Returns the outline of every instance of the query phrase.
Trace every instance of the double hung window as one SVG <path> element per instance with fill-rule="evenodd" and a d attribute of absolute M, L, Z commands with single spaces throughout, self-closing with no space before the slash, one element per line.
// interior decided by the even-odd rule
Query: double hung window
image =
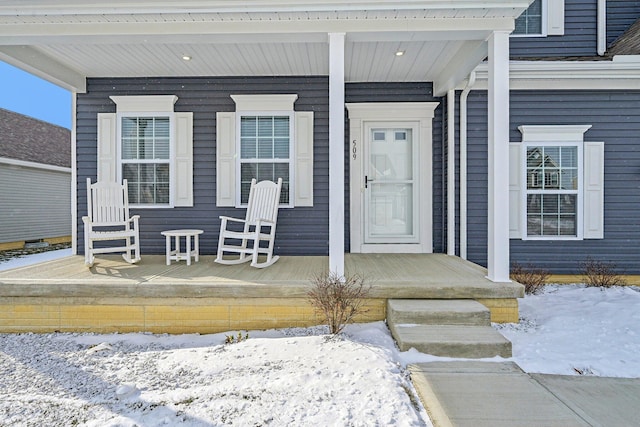
<path fill-rule="evenodd" d="M 604 142 L 584 141 L 584 133 L 592 127 L 588 125 L 527 125 L 517 127 L 522 133 L 522 141 L 510 143 L 509 178 L 510 238 L 545 240 L 572 239 L 602 239 L 604 235 Z"/>
<path fill-rule="evenodd" d="M 528 145 L 526 149 L 526 199 L 527 237 L 577 237 L 578 210 L 580 194 L 580 184 L 581 168 L 578 160 L 581 156 L 577 145 Z"/>
<path fill-rule="evenodd" d="M 97 177 L 99 181 L 122 182 L 125 178 L 128 182 L 129 202 L 132 207 L 151 208 L 193 207 L 193 112 L 174 112 L 174 105 L 178 99 L 175 95 L 143 95 L 141 96 L 111 96 L 110 98 L 116 105 L 116 113 L 97 113 Z"/>
<path fill-rule="evenodd" d="M 290 205 L 290 188 L 292 143 L 292 119 L 291 114 L 257 115 L 240 115 L 240 200 L 242 205 L 247 204 L 251 182 L 254 177 L 257 181 L 268 180 L 276 182 L 280 177 L 283 181 L 280 200 L 281 205 Z"/>
<path fill-rule="evenodd" d="M 258 95 L 242 94 L 231 96 L 236 106 L 236 112 L 216 112 L 216 207 L 246 207 L 252 179 L 276 181 L 282 177 L 282 185 L 280 203 L 280 208 L 307 207 L 313 206 L 313 152 L 314 128 L 313 111 L 294 111 L 294 104 L 298 97 L 297 94 L 262 94 Z"/>
<path fill-rule="evenodd" d="M 120 124 L 121 156 L 121 174 L 123 179 L 128 179 L 129 200 L 132 205 L 169 205 L 170 199 L 170 176 L 171 118 L 167 116 L 128 116 L 121 116 Z"/>

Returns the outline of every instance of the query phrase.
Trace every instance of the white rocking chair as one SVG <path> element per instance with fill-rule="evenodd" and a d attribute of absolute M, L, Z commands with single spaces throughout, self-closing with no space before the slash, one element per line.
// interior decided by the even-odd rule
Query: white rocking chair
<path fill-rule="evenodd" d="M 256 184 L 256 180 L 252 178 L 245 220 L 220 215 L 221 223 L 217 256 L 215 262 L 228 265 L 244 263 L 251 260 L 251 267 L 262 268 L 270 266 L 278 260 L 280 256 L 273 256 L 273 250 L 282 180 L 278 177 L 278 182 L 262 181 Z M 234 231 L 227 229 L 230 222 L 241 223 L 243 227 L 242 231 Z M 225 252 L 238 254 L 238 258 L 226 259 L 222 258 Z M 240 242 L 239 244 L 225 243 L 225 239 L 233 239 Z M 262 254 L 266 255 L 266 260 L 260 263 L 258 256 Z M 268 243 L 266 247 L 259 245 L 263 241 Z"/>
<path fill-rule="evenodd" d="M 125 261 L 132 263 L 140 262 L 139 233 L 139 215 L 129 216 L 127 179 L 123 180 L 123 184 L 112 182 L 98 182 L 92 185 L 90 178 L 87 178 L 87 199 L 88 215 L 82 217 L 84 225 L 85 264 L 91 268 L 95 260 L 95 254 L 121 252 Z M 114 246 L 94 248 L 94 241 L 118 241 L 124 239 L 124 246 Z"/>

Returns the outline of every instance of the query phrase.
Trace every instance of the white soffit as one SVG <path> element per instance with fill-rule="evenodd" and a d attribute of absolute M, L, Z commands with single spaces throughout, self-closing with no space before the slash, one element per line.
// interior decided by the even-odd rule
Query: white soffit
<path fill-rule="evenodd" d="M 445 86 L 453 83 L 443 77 L 453 73 L 453 67 L 467 75 L 483 53 L 476 47 L 494 30 L 511 30 L 515 17 L 528 6 L 531 0 L 494 0 L 352 1 L 332 0 L 324 2 L 314 0 L 280 1 L 267 0 L 239 2 L 235 0 L 201 1 L 138 0 L 134 1 L 114 0 L 109 2 L 70 0 L 5 0 L 0 5 L 0 58 L 66 88 L 84 91 L 84 77 L 246 76 L 327 75 L 329 60 L 327 32 L 346 32 L 345 76 L 347 81 L 442 81 Z M 469 57 L 476 61 L 461 61 L 473 51 L 477 53 Z M 401 58 L 394 55 L 398 49 L 406 52 Z M 184 55 L 191 56 L 190 62 L 182 60 Z"/>

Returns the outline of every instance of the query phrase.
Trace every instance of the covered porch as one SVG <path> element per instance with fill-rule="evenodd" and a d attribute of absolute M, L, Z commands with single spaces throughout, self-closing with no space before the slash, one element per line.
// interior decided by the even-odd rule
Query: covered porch
<path fill-rule="evenodd" d="M 32 266 L 0 272 L 0 332 L 42 332 L 65 331 L 121 332 L 144 331 L 160 333 L 210 333 L 238 330 L 307 326 L 323 323 L 308 303 L 306 295 L 314 276 L 328 271 L 328 257 L 283 257 L 269 269 L 254 269 L 247 265 L 223 266 L 213 263 L 213 256 L 203 256 L 198 263 L 188 266 L 184 263 L 165 264 L 165 256 L 144 256 L 138 265 L 127 264 L 118 256 L 101 256 L 90 270 L 86 267 L 82 256 L 73 256 Z M 345 254 L 345 273 L 361 275 L 371 287 L 370 297 L 366 303 L 368 310 L 358 321 L 373 321 L 386 319 L 387 299 L 474 299 L 488 307 L 493 322 L 514 322 L 518 320 L 517 298 L 523 297 L 523 286 L 513 283 L 495 283 L 486 278 L 486 269 L 457 257 L 441 254 Z"/>
<path fill-rule="evenodd" d="M 72 209 L 73 241 L 79 254 L 82 250 L 80 219 L 84 213 L 82 190 L 85 178 L 95 176 L 102 181 L 101 168 L 110 171 L 109 178 L 122 179 L 122 160 L 115 145 L 99 145 L 103 134 L 116 135 L 117 131 L 98 132 L 97 113 L 115 110 L 112 102 L 100 106 L 90 82 L 107 78 L 143 81 L 139 95 L 164 95 L 167 88 L 152 83 L 162 77 L 178 82 L 202 80 L 199 90 L 206 86 L 204 78 L 221 78 L 298 77 L 326 76 L 328 81 L 327 112 L 324 108 L 324 89 L 300 111 L 317 113 L 315 145 L 300 162 L 303 170 L 290 172 L 294 186 L 309 188 L 304 205 L 323 215 L 317 246 L 300 253 L 319 253 L 318 248 L 328 253 L 328 269 L 341 275 L 349 270 L 344 241 L 349 227 L 346 217 L 362 222 L 355 214 L 366 211 L 364 200 L 345 202 L 345 183 L 353 178 L 352 188 L 363 193 L 370 176 L 359 172 L 355 157 L 345 163 L 345 143 L 351 152 L 365 153 L 363 138 L 345 134 L 345 85 L 353 83 L 382 83 L 430 82 L 433 96 L 447 100 L 448 123 L 455 123 L 455 92 L 464 88 L 478 64 L 487 59 L 488 101 L 488 190 L 487 277 L 495 283 L 509 282 L 508 204 L 509 38 L 516 17 L 529 6 L 532 0 L 460 1 L 431 0 L 402 2 L 374 0 L 351 3 L 312 0 L 251 2 L 240 6 L 227 1 L 139 2 L 93 0 L 82 4 L 66 1 L 45 7 L 35 0 L 0 6 L 0 58 L 74 92 Z M 149 228 L 149 237 L 169 228 L 182 228 L 185 217 L 196 218 L 200 229 L 205 219 L 217 217 L 224 207 L 240 207 L 240 203 L 220 204 L 224 197 L 220 177 L 209 173 L 213 165 L 211 147 L 223 147 L 213 136 L 214 113 L 227 112 L 228 105 L 222 103 L 209 111 L 201 106 L 213 100 L 188 99 L 186 91 L 172 89 L 171 93 L 180 92 L 181 109 L 196 113 L 194 152 L 170 159 L 176 170 L 181 165 L 180 183 L 172 169 L 167 192 L 172 196 L 180 189 L 180 203 L 142 211 L 156 222 Z M 432 213 L 433 186 L 429 183 L 432 144 L 420 142 L 421 153 L 416 153 L 414 169 L 426 171 L 413 200 L 411 218 L 423 218 L 401 244 L 416 246 L 423 253 L 433 252 Z M 455 255 L 455 156 L 447 156 L 446 194 L 448 210 L 446 214 L 447 254 Z M 448 126 L 448 152 L 453 152 L 455 126 Z M 374 242 L 376 252 L 389 252 L 385 242 Z M 171 213 L 175 207 L 190 207 L 189 215 Z M 105 95 L 128 95 L 130 91 L 108 85 L 116 92 Z M 427 94 L 418 91 L 411 96 L 422 100 Z M 259 91 L 278 92 L 275 88 L 261 87 Z M 419 132 L 430 130 L 420 120 Z M 408 111 L 398 109 L 405 122 Z M 237 141 L 230 137 L 228 146 L 235 147 Z M 372 105 L 381 102 L 367 98 L 365 102 Z M 230 171 L 241 167 L 233 160 Z M 156 246 L 148 253 L 159 253 Z M 225 169 L 216 165 L 216 173 Z M 215 226 L 204 230 L 216 232 Z"/>

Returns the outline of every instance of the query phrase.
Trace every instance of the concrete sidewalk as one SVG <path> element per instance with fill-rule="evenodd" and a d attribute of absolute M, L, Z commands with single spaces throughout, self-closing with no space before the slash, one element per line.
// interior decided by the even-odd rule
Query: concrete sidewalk
<path fill-rule="evenodd" d="M 458 362 L 439 362 L 409 365 L 411 378 L 433 422 L 435 427 L 480 427 L 484 426 L 501 427 L 589 426 L 630 427 L 640 425 L 640 379 L 527 374 L 514 362 L 491 362 L 462 361 Z"/>

